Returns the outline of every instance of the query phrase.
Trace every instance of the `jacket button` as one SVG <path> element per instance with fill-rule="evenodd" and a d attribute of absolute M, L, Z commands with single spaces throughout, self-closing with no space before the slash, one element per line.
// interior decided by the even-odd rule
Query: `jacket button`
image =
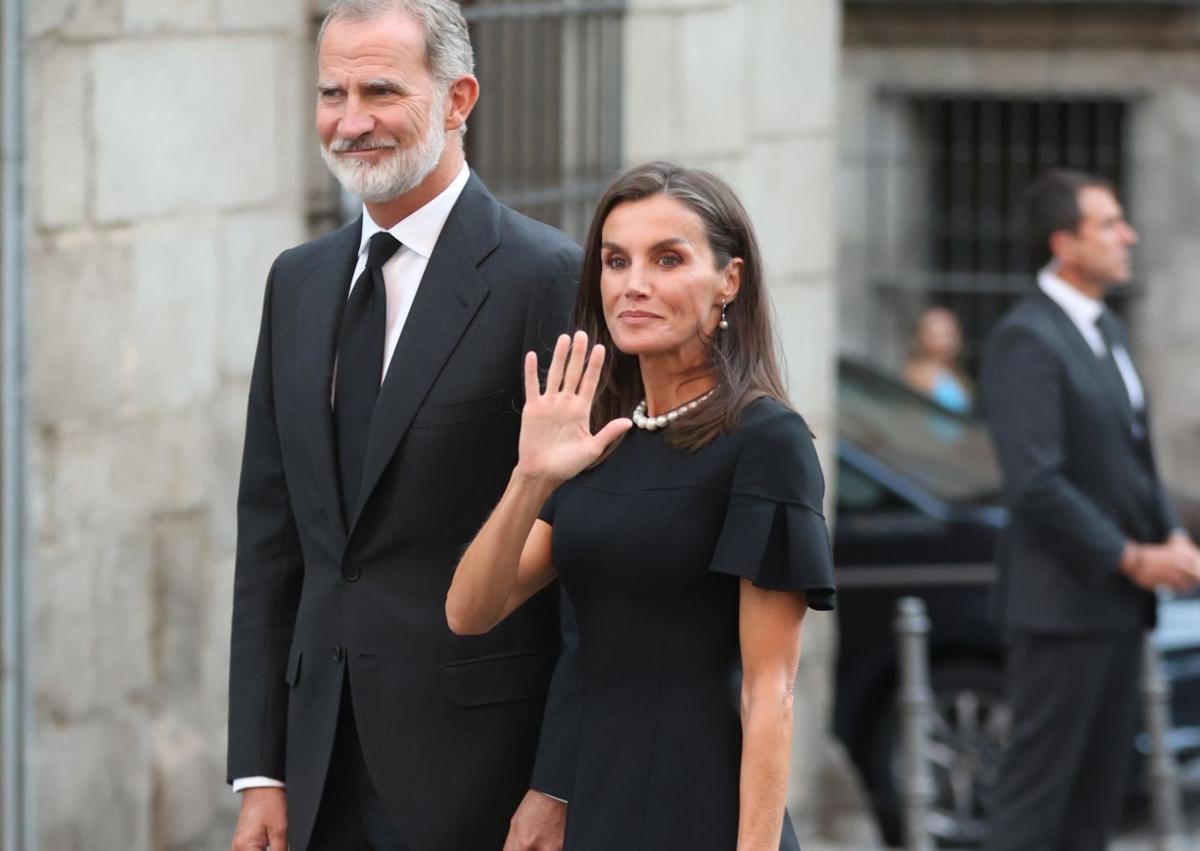
<path fill-rule="evenodd" d="M 333 645 L 331 654 L 333 661 L 340 662 L 343 656 L 343 648 L 337 645 Z"/>
<path fill-rule="evenodd" d="M 341 573 L 344 580 L 348 582 L 355 582 L 360 578 L 361 572 L 357 566 L 350 564 L 342 565 Z"/>

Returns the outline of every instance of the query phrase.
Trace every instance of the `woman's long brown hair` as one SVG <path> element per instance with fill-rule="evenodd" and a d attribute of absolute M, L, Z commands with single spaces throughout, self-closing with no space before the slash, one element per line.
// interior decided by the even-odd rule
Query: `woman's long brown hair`
<path fill-rule="evenodd" d="M 718 177 L 706 171 L 665 162 L 654 162 L 634 167 L 616 179 L 598 202 L 585 243 L 582 272 L 574 319 L 591 341 L 602 343 L 608 353 L 590 417 L 595 430 L 617 417 L 628 417 L 644 395 L 637 357 L 617 350 L 605 320 L 600 287 L 602 269 L 601 248 L 604 223 L 614 207 L 661 194 L 679 201 L 700 216 L 718 271 L 736 257 L 744 261 L 739 293 L 726 309 L 729 327 L 710 336 L 702 335 L 707 363 L 716 382 L 713 395 L 688 415 L 672 423 L 664 436 L 672 447 L 687 451 L 699 450 L 721 433 L 734 430 L 746 405 L 764 395 L 788 404 L 780 370 L 771 318 L 771 303 L 764 288 L 761 255 L 748 214 L 732 189 Z"/>

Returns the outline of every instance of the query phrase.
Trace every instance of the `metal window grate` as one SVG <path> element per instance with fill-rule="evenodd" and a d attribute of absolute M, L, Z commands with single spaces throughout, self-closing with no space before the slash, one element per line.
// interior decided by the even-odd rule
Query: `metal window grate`
<path fill-rule="evenodd" d="M 555 225 L 582 240 L 597 196 L 620 167 L 621 109 L 621 38 L 625 0 L 521 0 L 469 0 L 462 5 L 472 30 L 482 94 L 472 118 L 466 142 L 468 159 L 501 200 L 535 218 Z"/>
<path fill-rule="evenodd" d="M 869 241 L 875 248 L 871 274 L 875 328 L 892 341 L 890 356 L 903 348 L 897 337 L 909 334 L 918 312 L 929 304 L 947 306 L 957 314 L 964 330 L 964 363 L 973 376 L 977 371 L 980 344 L 995 320 L 1031 286 L 1033 266 L 1024 235 L 1020 203 L 1025 188 L 1044 169 L 1059 166 L 1101 174 L 1120 188 L 1124 176 L 1126 103 L 1114 98 L 1033 98 L 908 95 L 903 106 L 907 153 L 902 165 L 911 173 L 900 192 L 906 195 L 889 204 L 878 199 L 868 199 L 875 219 Z M 899 252 L 894 234 L 907 229 L 911 243 Z M 884 221 L 888 213 L 912 217 L 907 224 Z M 884 191 L 874 182 L 872 192 Z"/>

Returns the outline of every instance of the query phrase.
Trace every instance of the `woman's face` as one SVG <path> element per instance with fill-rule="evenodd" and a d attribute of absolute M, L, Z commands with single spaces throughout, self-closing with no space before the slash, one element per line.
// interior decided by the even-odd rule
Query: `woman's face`
<path fill-rule="evenodd" d="M 926 311 L 920 320 L 917 334 L 919 348 L 930 357 L 946 363 L 954 362 L 961 350 L 961 334 L 957 320 L 954 314 L 943 308 L 933 308 Z"/>
<path fill-rule="evenodd" d="M 619 204 L 609 212 L 602 229 L 601 264 L 601 295 L 607 327 L 618 350 L 640 356 L 669 356 L 680 360 L 683 367 L 699 365 L 704 359 L 703 339 L 715 334 L 720 317 L 722 298 L 731 303 L 737 294 L 743 261 L 736 258 L 718 269 L 700 216 L 683 203 L 664 195 L 657 195 Z"/>

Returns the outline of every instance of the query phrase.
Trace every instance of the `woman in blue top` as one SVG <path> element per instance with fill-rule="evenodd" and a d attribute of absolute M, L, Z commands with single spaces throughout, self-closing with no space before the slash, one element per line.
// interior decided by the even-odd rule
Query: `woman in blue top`
<path fill-rule="evenodd" d="M 832 608 L 834 594 L 828 536 L 822 513 L 823 482 L 809 430 L 783 397 L 757 244 L 748 217 L 730 187 L 709 173 L 655 162 L 623 174 L 601 199 L 587 241 L 575 318 L 582 331 L 558 341 L 542 389 L 533 352 L 525 358 L 526 394 L 518 463 L 507 490 L 457 568 L 446 606 L 450 628 L 459 633 L 486 632 L 558 575 L 577 613 L 581 678 L 579 746 L 566 826 L 565 851 L 775 851 L 799 848 L 785 809 L 795 679 L 805 610 Z"/>
<path fill-rule="evenodd" d="M 972 406 L 971 385 L 958 363 L 962 347 L 962 335 L 957 316 L 945 307 L 931 307 L 923 313 L 918 322 L 913 349 L 905 365 L 904 376 L 906 383 L 946 409 L 958 413 L 967 413 Z"/>

